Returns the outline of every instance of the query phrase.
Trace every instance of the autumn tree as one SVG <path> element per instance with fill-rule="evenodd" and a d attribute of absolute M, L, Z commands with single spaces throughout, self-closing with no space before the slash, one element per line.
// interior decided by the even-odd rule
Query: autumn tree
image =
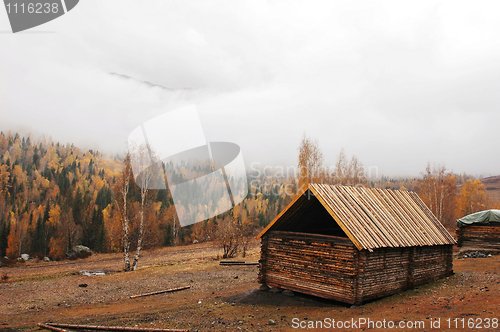
<path fill-rule="evenodd" d="M 367 185 L 367 180 L 364 167 L 361 162 L 360 163 L 356 156 L 352 156 L 349 165 L 349 170 L 348 174 L 349 174 L 348 182 L 347 182 L 349 185 L 358 186 L 360 185 L 363 186 Z"/>
<path fill-rule="evenodd" d="M 61 222 L 59 226 L 59 230 L 62 236 L 65 240 L 66 244 L 68 250 L 72 248 L 79 243 L 77 242 L 81 236 L 82 231 L 80 226 L 75 223 L 73 218 L 72 209 L 66 207 L 61 215 Z"/>
<path fill-rule="evenodd" d="M 216 238 L 216 242 L 223 252 L 222 258 L 230 258 L 235 257 L 241 245 L 241 233 L 236 221 L 231 217 L 227 217 L 219 222 L 217 229 Z"/>
<path fill-rule="evenodd" d="M 68 236 L 69 228 L 69 220 L 67 220 L 69 213 L 62 210 L 58 203 L 49 211 L 49 218 L 46 224 L 46 229 L 50 232 L 51 236 L 48 242 L 49 252 L 48 251 L 49 256 L 53 259 L 58 260 L 64 259 L 68 250 L 70 245 Z"/>
<path fill-rule="evenodd" d="M 419 191 L 419 196 L 422 200 L 447 229 L 454 229 L 456 218 L 456 206 L 458 193 L 457 188 L 457 181 L 456 176 L 446 170 L 445 165 L 438 165 L 431 168 L 429 163 L 424 171 L 418 187 Z"/>
<path fill-rule="evenodd" d="M 246 219 L 248 220 L 242 222 L 239 226 L 241 235 L 241 253 L 242 257 L 246 257 L 246 255 L 254 238 L 254 231 L 255 229 L 252 224 L 251 220 Z"/>
<path fill-rule="evenodd" d="M 345 152 L 344 148 L 342 148 L 337 159 L 337 161 L 335 165 L 334 171 L 331 175 L 331 177 L 330 182 L 334 184 L 344 184 L 347 182 L 349 170 L 349 166 Z"/>
<path fill-rule="evenodd" d="M 19 257 L 21 248 L 20 241 L 20 226 L 18 222 L 14 213 L 10 212 L 9 216 L 10 232 L 8 236 L 7 243 L 6 254 L 9 258 L 13 259 Z"/>
<path fill-rule="evenodd" d="M 339 154 L 334 170 L 330 175 L 330 183 L 335 184 L 347 185 L 354 186 L 363 186 L 367 185 L 367 180 L 364 167 L 360 161 L 358 160 L 356 156 L 352 156 L 350 161 L 348 161 L 347 157 L 343 148 L 342 148 Z"/>
<path fill-rule="evenodd" d="M 481 211 L 489 208 L 489 201 L 487 192 L 484 185 L 481 181 L 468 179 L 463 184 L 460 189 L 460 193 L 458 197 L 458 217 L 460 218 L 466 215 Z"/>
<path fill-rule="evenodd" d="M 319 147 L 318 141 L 308 137 L 304 133 L 299 147 L 298 166 L 298 176 L 299 190 L 311 183 L 320 183 L 324 181 L 326 173 L 323 167 L 323 155 Z"/>

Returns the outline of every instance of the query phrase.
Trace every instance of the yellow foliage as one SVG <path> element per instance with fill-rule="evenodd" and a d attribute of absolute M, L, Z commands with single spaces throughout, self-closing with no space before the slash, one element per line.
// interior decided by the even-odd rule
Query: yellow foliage
<path fill-rule="evenodd" d="M 7 190 L 7 186 L 9 182 L 10 173 L 8 170 L 8 166 L 4 165 L 0 165 L 0 193 L 1 193 Z"/>
<path fill-rule="evenodd" d="M 22 155 L 22 151 L 20 145 L 21 144 L 14 144 L 10 149 L 11 161 L 12 163 L 19 159 L 20 159 L 21 155 Z"/>
<path fill-rule="evenodd" d="M 50 239 L 49 244 L 49 257 L 53 259 L 54 260 L 61 260 L 65 258 L 65 255 L 67 251 L 67 247 L 65 239 L 62 237 L 54 237 Z"/>
<path fill-rule="evenodd" d="M 98 191 L 103 188 L 104 184 L 105 186 L 105 181 L 103 179 L 97 178 L 96 181 L 97 179 L 95 186 L 95 190 Z"/>
<path fill-rule="evenodd" d="M 62 166 L 60 162 L 61 158 L 58 157 L 57 150 L 55 146 L 51 146 L 47 151 L 46 155 L 47 161 L 47 167 L 54 169 L 58 172 L 62 167 Z"/>
<path fill-rule="evenodd" d="M 41 182 L 42 188 L 46 189 L 49 188 L 50 184 L 50 181 L 48 179 L 44 178 L 42 178 Z"/>
<path fill-rule="evenodd" d="M 162 203 L 161 201 L 159 202 L 155 202 L 151 205 L 153 205 L 153 211 L 155 212 L 159 212 L 159 211 L 161 207 Z"/>
<path fill-rule="evenodd" d="M 123 250 L 121 217 L 120 214 L 113 210 L 113 207 L 110 203 L 103 211 L 103 219 L 109 246 L 110 251 L 114 252 L 118 252 Z"/>
<path fill-rule="evenodd" d="M 8 238 L 8 244 L 7 248 L 6 253 L 9 258 L 13 259 L 19 256 L 19 251 L 20 241 L 18 228 L 17 221 L 13 212 L 10 212 L 10 232 Z"/>
<path fill-rule="evenodd" d="M 52 208 L 51 208 L 49 212 L 49 216 L 48 225 L 52 227 L 55 227 L 59 225 L 60 221 L 61 213 L 61 209 L 59 205 L 57 204 Z"/>
<path fill-rule="evenodd" d="M 473 181 L 469 179 L 461 186 L 460 194 L 458 199 L 458 203 L 459 217 L 462 217 L 466 215 L 488 209 L 489 205 L 489 201 L 487 192 L 484 185 L 481 181 L 477 180 Z"/>

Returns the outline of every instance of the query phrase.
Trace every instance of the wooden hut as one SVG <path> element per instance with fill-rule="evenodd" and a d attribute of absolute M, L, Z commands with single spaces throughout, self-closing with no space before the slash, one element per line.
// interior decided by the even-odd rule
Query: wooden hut
<path fill-rule="evenodd" d="M 495 254 L 500 253 L 500 210 L 487 210 L 471 214 L 457 220 L 457 224 L 458 228 L 457 232 L 458 240 L 458 246 L 462 247 L 462 251 L 477 250 Z"/>
<path fill-rule="evenodd" d="M 382 297 L 453 274 L 452 267 L 452 248 L 455 241 L 433 214 L 414 192 L 404 191 L 311 184 L 292 201 L 258 236 L 261 240 L 261 255 L 258 280 L 262 284 L 353 304 L 360 304 L 366 301 Z"/>

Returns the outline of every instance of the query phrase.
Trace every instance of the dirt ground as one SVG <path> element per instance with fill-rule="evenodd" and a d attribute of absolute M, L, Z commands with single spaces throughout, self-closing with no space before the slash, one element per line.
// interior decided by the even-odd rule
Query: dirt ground
<path fill-rule="evenodd" d="M 219 266 L 218 251 L 207 243 L 187 246 L 144 251 L 138 271 L 123 273 L 121 254 L 98 254 L 83 260 L 60 262 L 28 262 L 17 266 L 0 268 L 0 276 L 7 275 L 9 280 L 0 284 L 0 331 L 39 330 L 36 324 L 42 322 L 160 328 L 175 328 L 197 331 L 292 331 L 314 326 L 311 330 L 334 330 L 327 325 L 335 319 L 336 330 L 353 331 L 375 330 L 386 331 L 394 324 L 399 331 L 442 331 L 499 330 L 500 308 L 500 256 L 481 258 L 464 258 L 457 256 L 454 261 L 454 275 L 424 286 L 356 307 L 303 295 L 286 296 L 279 292 L 260 291 L 257 281 L 258 266 Z M 178 287 L 191 285 L 189 290 L 131 299 L 132 295 Z M 258 262 L 260 250 L 256 242 L 245 261 Z M 106 273 L 103 275 L 82 276 L 82 271 Z"/>

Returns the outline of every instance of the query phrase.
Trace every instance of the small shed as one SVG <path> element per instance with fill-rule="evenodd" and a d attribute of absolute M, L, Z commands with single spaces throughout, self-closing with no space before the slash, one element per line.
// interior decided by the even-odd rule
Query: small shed
<path fill-rule="evenodd" d="M 256 237 L 261 239 L 261 255 L 258 280 L 262 284 L 352 304 L 360 304 L 366 301 L 382 297 L 453 274 L 452 257 L 454 239 L 414 192 L 405 191 L 318 184 L 310 184 Z"/>
<path fill-rule="evenodd" d="M 458 228 L 457 232 L 458 240 L 458 246 L 462 247 L 462 250 L 468 249 L 471 250 L 484 250 L 493 253 L 500 253 L 500 210 L 487 210 L 474 213 L 457 220 L 457 224 Z"/>

